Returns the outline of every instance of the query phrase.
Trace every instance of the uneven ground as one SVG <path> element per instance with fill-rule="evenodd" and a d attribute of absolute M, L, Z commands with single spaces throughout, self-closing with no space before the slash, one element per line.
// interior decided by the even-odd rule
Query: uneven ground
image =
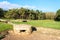
<path fill-rule="evenodd" d="M 38 27 L 36 32 L 35 30 L 32 34 L 28 35 L 17 35 L 15 34 L 11 31 L 9 35 L 8 35 L 3 39 L 1 40 L 60 40 L 60 30 L 52 29 L 48 28 L 44 28 L 40 27 L 39 29 Z"/>

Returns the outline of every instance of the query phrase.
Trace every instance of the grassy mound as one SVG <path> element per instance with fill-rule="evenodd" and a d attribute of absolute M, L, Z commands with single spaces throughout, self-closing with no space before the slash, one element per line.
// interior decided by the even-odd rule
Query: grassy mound
<path fill-rule="evenodd" d="M 12 25 L 0 22 L 0 32 L 7 30 L 8 30 L 12 29 Z"/>

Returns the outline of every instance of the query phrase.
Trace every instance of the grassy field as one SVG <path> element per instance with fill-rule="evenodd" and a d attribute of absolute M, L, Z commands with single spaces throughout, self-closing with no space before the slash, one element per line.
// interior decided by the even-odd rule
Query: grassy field
<path fill-rule="evenodd" d="M 7 30 L 8 30 L 12 29 L 12 25 L 0 22 L 0 32 Z"/>
<path fill-rule="evenodd" d="M 52 20 L 30 20 L 32 21 L 24 22 L 14 22 L 12 23 L 21 24 L 28 24 L 32 25 L 36 27 L 44 27 L 49 28 L 60 29 L 60 22 L 59 22 Z"/>
<path fill-rule="evenodd" d="M 60 22 L 58 22 L 51 20 L 31 20 L 27 22 L 17 22 L 13 21 L 13 23 L 18 24 L 27 24 L 32 25 L 36 27 L 44 27 L 49 28 L 60 29 Z M 12 29 L 12 25 L 7 24 L 5 23 L 1 23 L 0 21 L 0 32 L 5 30 Z"/>

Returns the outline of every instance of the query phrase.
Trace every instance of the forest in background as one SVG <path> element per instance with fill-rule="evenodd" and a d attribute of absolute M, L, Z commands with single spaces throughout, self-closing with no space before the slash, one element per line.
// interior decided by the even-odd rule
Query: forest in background
<path fill-rule="evenodd" d="M 22 7 L 20 8 L 13 9 L 5 10 L 2 8 L 0 8 L 0 18 L 13 19 L 24 19 L 37 20 L 44 20 L 48 19 L 51 20 L 55 20 L 60 21 L 60 9 L 57 10 L 56 13 L 52 12 L 43 12 L 39 10 L 36 10 L 25 8 Z"/>

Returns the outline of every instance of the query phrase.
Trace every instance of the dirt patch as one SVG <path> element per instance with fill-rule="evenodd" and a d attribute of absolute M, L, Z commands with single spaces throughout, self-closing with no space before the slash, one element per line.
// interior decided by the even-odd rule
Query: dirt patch
<path fill-rule="evenodd" d="M 41 27 L 37 28 L 37 31 L 34 31 L 32 34 L 28 35 L 17 35 L 12 32 L 14 31 L 10 31 L 10 34 L 6 36 L 3 40 L 60 40 L 60 30 L 51 29 L 49 28 L 44 28 Z"/>

